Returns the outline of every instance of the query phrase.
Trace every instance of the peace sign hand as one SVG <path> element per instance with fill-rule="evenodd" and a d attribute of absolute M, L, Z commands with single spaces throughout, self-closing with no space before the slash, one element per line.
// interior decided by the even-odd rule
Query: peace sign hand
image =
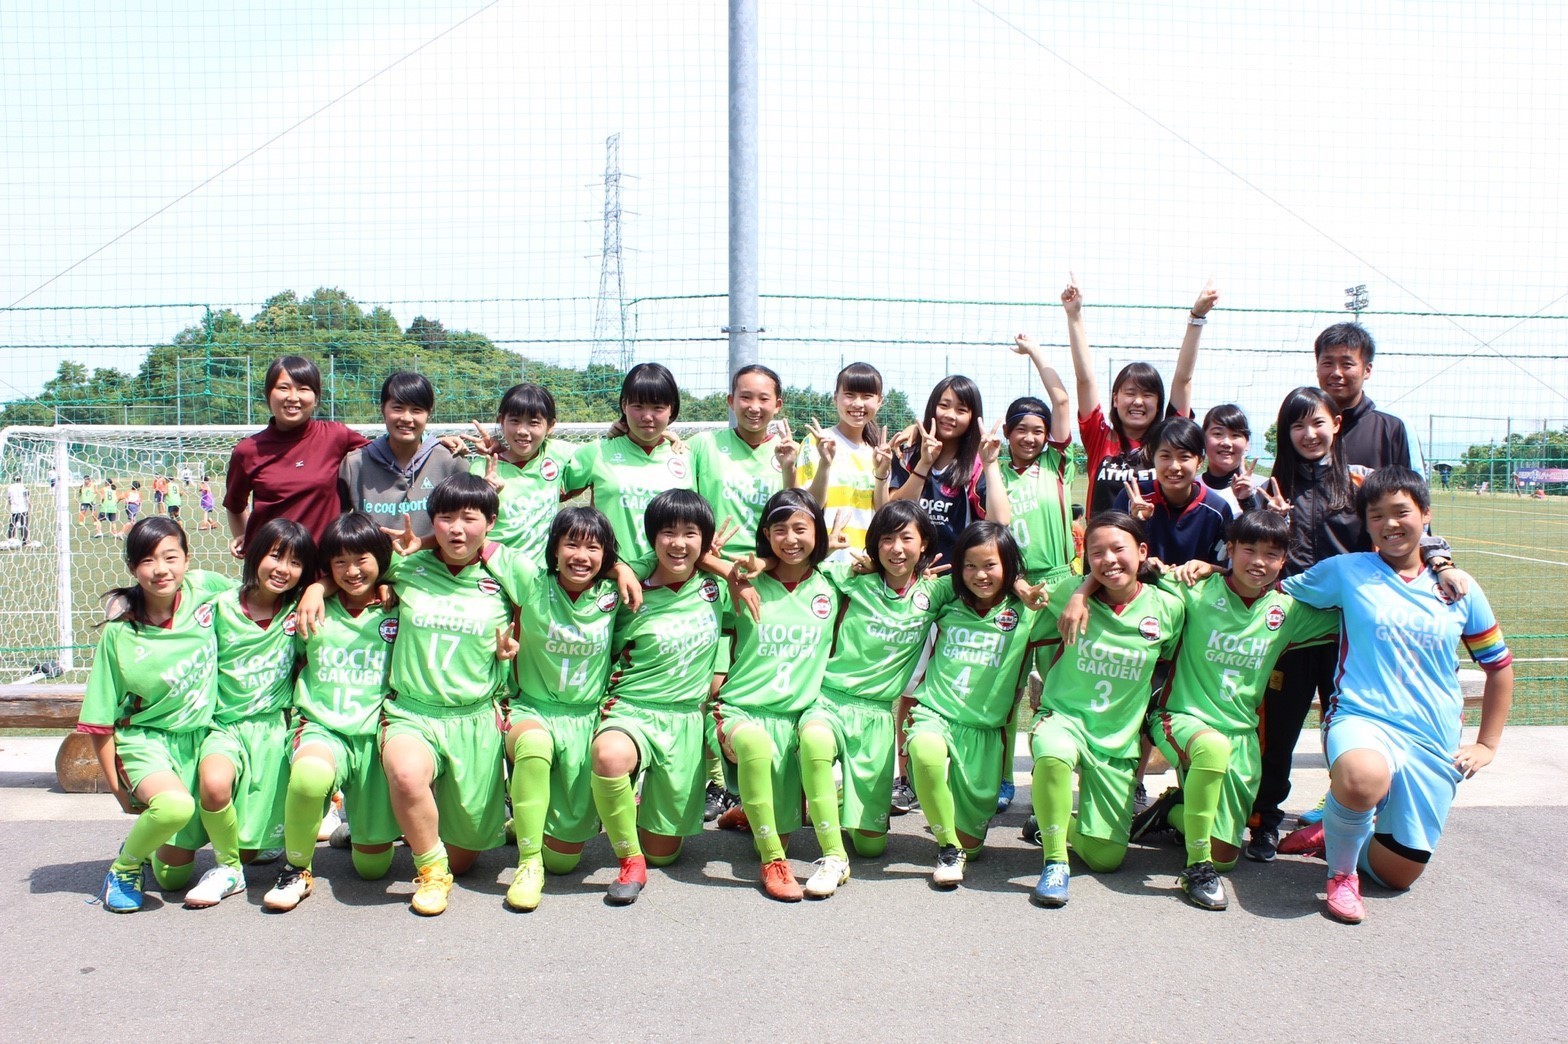
<path fill-rule="evenodd" d="M 1128 497 L 1128 511 L 1132 516 L 1141 521 L 1146 521 L 1154 514 L 1154 504 L 1143 495 L 1136 481 L 1128 479 L 1123 481 Z"/>
<path fill-rule="evenodd" d="M 477 453 L 494 456 L 502 452 L 505 447 L 501 440 L 493 436 L 485 430 L 478 420 L 471 421 L 476 433 L 474 436 L 464 435 L 459 436 Z"/>
<path fill-rule="evenodd" d="M 834 512 L 828 536 L 828 547 L 831 552 L 849 547 L 849 539 L 845 530 L 849 521 L 848 513 L 841 509 Z"/>
<path fill-rule="evenodd" d="M 1244 458 L 1242 466 L 1232 478 L 1231 488 L 1238 502 L 1246 502 L 1257 490 L 1257 484 L 1254 474 L 1257 463 L 1257 458 L 1248 459 Z"/>
<path fill-rule="evenodd" d="M 942 442 L 937 436 L 934 416 L 929 423 L 929 429 L 923 426 L 918 429 L 921 440 L 921 449 L 919 461 L 928 475 L 942 451 Z"/>
<path fill-rule="evenodd" d="M 942 555 L 938 552 L 932 558 L 922 573 L 922 579 L 928 580 L 935 579 L 949 572 L 951 568 L 950 564 L 942 562 Z"/>
<path fill-rule="evenodd" d="M 1002 423 L 1000 420 L 990 431 L 982 436 L 979 448 L 979 452 L 983 465 L 988 467 L 998 461 L 1002 444 L 1001 433 Z M 984 418 L 977 418 L 976 422 L 984 430 Z"/>
<path fill-rule="evenodd" d="M 402 518 L 402 526 L 401 530 L 381 526 L 381 531 L 392 538 L 394 550 L 400 555 L 405 557 L 414 554 L 422 548 L 422 540 L 415 534 L 411 519 L 406 513 Z"/>
<path fill-rule="evenodd" d="M 1049 606 L 1049 596 L 1046 583 L 1042 582 L 1032 585 L 1021 582 L 1017 594 L 1031 610 L 1043 610 Z"/>
<path fill-rule="evenodd" d="M 886 480 L 890 475 L 894 454 L 894 448 L 888 439 L 887 429 L 885 425 L 879 427 L 880 437 L 876 445 L 872 447 L 873 467 L 874 478 L 879 482 Z"/>
<path fill-rule="evenodd" d="M 487 484 L 498 493 L 505 489 L 505 481 L 500 478 L 498 468 L 499 454 L 488 454 L 486 458 L 486 465 L 483 477 Z"/>
<path fill-rule="evenodd" d="M 807 426 L 808 433 L 817 446 L 819 454 L 824 465 L 832 465 L 836 452 L 836 439 L 827 431 L 821 428 L 818 419 L 813 416 Z"/>
<path fill-rule="evenodd" d="M 798 457 L 799 443 L 794 439 L 791 428 L 787 420 L 781 417 L 773 422 L 775 432 L 778 440 L 774 452 L 775 461 L 782 471 L 794 467 Z"/>
<path fill-rule="evenodd" d="M 726 517 L 716 530 L 708 549 L 710 553 L 723 558 L 723 549 L 728 540 L 741 530 L 739 524 L 731 517 Z"/>
<path fill-rule="evenodd" d="M 1264 493 L 1266 500 L 1266 509 L 1288 517 L 1291 510 L 1291 503 L 1282 495 L 1276 478 L 1271 477 Z"/>
<path fill-rule="evenodd" d="M 504 625 L 496 628 L 496 646 L 495 657 L 497 661 L 504 662 L 514 660 L 518 653 L 520 647 L 519 643 L 512 633 L 510 627 Z"/>

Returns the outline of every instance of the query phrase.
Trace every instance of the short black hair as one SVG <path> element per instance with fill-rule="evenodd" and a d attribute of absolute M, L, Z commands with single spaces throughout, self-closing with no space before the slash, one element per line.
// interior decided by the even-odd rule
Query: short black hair
<path fill-rule="evenodd" d="M 1151 364 L 1139 361 L 1126 364 L 1113 379 L 1110 401 L 1105 405 L 1108 419 L 1122 449 L 1127 449 L 1129 441 L 1121 417 L 1114 404 L 1116 394 L 1126 385 L 1156 396 L 1156 407 L 1153 414 L 1156 421 L 1165 414 L 1166 394 L 1163 379 L 1159 373 Z"/>
<path fill-rule="evenodd" d="M 1253 509 L 1245 512 L 1230 524 L 1226 538 L 1227 542 L 1239 544 L 1264 544 L 1288 551 L 1290 526 L 1288 518 L 1284 515 L 1267 509 Z"/>
<path fill-rule="evenodd" d="M 434 410 L 435 394 L 430 381 L 422 374 L 413 372 L 399 371 L 389 375 L 382 384 L 380 394 L 380 405 L 384 407 L 389 403 L 400 403 L 429 412 Z"/>
<path fill-rule="evenodd" d="M 669 489 L 655 496 L 644 512 L 644 533 L 651 547 L 659 530 L 682 524 L 694 524 L 700 529 L 704 549 L 712 544 L 716 529 L 716 524 L 712 508 L 705 499 L 693 491 L 684 489 Z"/>
<path fill-rule="evenodd" d="M 761 364 L 749 364 L 736 370 L 731 380 L 731 394 L 735 391 L 741 377 L 754 374 L 763 376 L 774 383 L 776 396 L 782 400 L 783 394 L 783 389 L 781 380 L 778 374 L 771 368 Z"/>
<path fill-rule="evenodd" d="M 502 396 L 497 412 L 497 418 L 503 420 L 508 417 L 516 417 L 526 420 L 538 418 L 551 425 L 557 421 L 557 409 L 553 394 L 547 389 L 534 383 L 519 383 L 508 389 Z"/>
<path fill-rule="evenodd" d="M 132 572 L 143 559 L 151 557 L 163 540 L 175 536 L 182 551 L 189 556 L 189 544 L 186 532 L 177 520 L 166 516 L 150 515 L 139 519 L 126 534 L 124 546 L 124 560 Z M 146 595 L 137 581 L 128 585 L 108 590 L 105 594 L 106 622 L 121 620 L 128 621 L 134 630 L 147 623 Z"/>
<path fill-rule="evenodd" d="M 659 363 L 650 362 L 634 365 L 623 380 L 619 400 L 624 418 L 624 408 L 627 403 L 648 406 L 668 406 L 671 410 L 670 421 L 678 419 L 680 411 L 680 392 L 675 378 L 668 368 Z"/>
<path fill-rule="evenodd" d="M 296 355 L 288 355 L 278 358 L 269 364 L 264 381 L 264 395 L 268 396 L 285 373 L 295 384 L 305 386 L 312 390 L 316 397 L 320 398 L 322 385 L 320 372 L 315 363 L 307 358 Z"/>
<path fill-rule="evenodd" d="M 1420 474 L 1409 468 L 1401 465 L 1390 465 L 1374 471 L 1366 477 L 1356 492 L 1356 505 L 1358 515 L 1364 529 L 1369 506 L 1387 497 L 1400 493 L 1407 493 L 1422 512 L 1430 511 L 1430 498 L 1429 487 Z"/>
<path fill-rule="evenodd" d="M 296 558 L 302 565 L 301 576 L 294 588 L 283 594 L 297 596 L 315 579 L 317 551 L 316 544 L 304 526 L 293 520 L 279 517 L 264 523 L 248 541 L 242 568 L 242 592 L 250 592 L 260 584 L 259 573 L 261 561 L 275 548 Z"/>
<path fill-rule="evenodd" d="M 1371 365 L 1375 354 L 1375 343 L 1369 331 L 1359 323 L 1347 322 L 1335 324 L 1325 329 L 1317 336 L 1314 346 L 1315 358 L 1319 358 L 1329 348 L 1342 346 L 1358 351 L 1362 364 Z"/>
<path fill-rule="evenodd" d="M 1205 431 L 1213 426 L 1220 426 L 1251 439 L 1251 432 L 1249 420 L 1244 411 L 1237 404 L 1221 404 L 1210 409 L 1203 418 L 1202 427 Z"/>
<path fill-rule="evenodd" d="M 790 488 L 781 490 L 772 495 L 763 507 L 756 531 L 756 543 L 758 554 L 764 557 L 778 557 L 767 532 L 770 525 L 784 520 L 788 515 L 798 511 L 806 513 L 814 519 L 815 541 L 809 560 L 813 567 L 821 563 L 828 555 L 828 532 L 822 510 L 813 497 L 805 490 Z"/>
<path fill-rule="evenodd" d="M 499 500 L 497 493 L 483 477 L 477 475 L 460 473 L 449 476 L 441 481 L 431 493 L 427 503 L 427 510 L 432 519 L 438 515 L 456 513 L 471 509 L 479 511 L 491 522 L 498 516 Z"/>
<path fill-rule="evenodd" d="M 619 561 L 616 537 L 607 516 L 595 508 L 587 506 L 562 508 L 553 520 L 548 537 L 545 559 L 546 572 L 553 577 L 558 576 L 557 549 L 561 541 L 569 537 L 597 542 L 603 550 L 603 558 L 599 572 L 594 578 L 595 582 L 609 577 Z"/>
<path fill-rule="evenodd" d="M 1041 417 L 1049 435 L 1051 420 L 1051 410 L 1042 399 L 1032 396 L 1024 396 L 1016 399 L 1009 404 L 1004 415 L 1003 426 L 1004 433 L 1009 434 L 1018 423 L 1027 416 L 1036 416 Z"/>
<path fill-rule="evenodd" d="M 1085 532 L 1085 546 L 1086 574 L 1093 571 L 1087 566 L 1088 550 L 1088 543 L 1093 534 L 1102 529 L 1117 529 L 1132 537 L 1136 543 L 1146 545 L 1147 541 L 1145 528 L 1139 520 L 1127 512 L 1108 510 L 1096 514 L 1090 521 Z M 1147 557 L 1138 570 L 1137 579 L 1144 583 L 1151 583 L 1160 577 L 1160 570 L 1148 562 Z"/>
<path fill-rule="evenodd" d="M 368 515 L 360 512 L 348 512 L 329 523 L 324 532 L 318 550 L 319 560 L 329 571 L 331 560 L 340 556 L 370 554 L 376 559 L 379 578 L 389 570 L 393 551 L 392 542 L 376 521 Z"/>
<path fill-rule="evenodd" d="M 1175 416 L 1161 421 L 1149 434 L 1144 444 L 1147 457 L 1152 461 L 1155 453 L 1163 445 L 1202 457 L 1207 450 L 1202 430 L 1188 417 Z"/>
<path fill-rule="evenodd" d="M 936 551 L 938 536 L 934 525 L 925 509 L 914 499 L 887 500 L 874 514 L 868 525 L 865 536 L 865 547 L 874 571 L 880 576 L 885 574 L 878 551 L 881 539 L 899 531 L 909 524 L 914 524 L 924 546 L 924 550 L 914 569 L 916 579 L 925 570 Z"/>
<path fill-rule="evenodd" d="M 967 605 L 974 607 L 976 599 L 962 579 L 965 556 L 973 548 L 995 543 L 1004 570 L 1000 593 L 1004 599 L 1012 596 L 1015 583 L 1022 571 L 1021 555 L 1015 539 L 1008 527 L 988 519 L 971 523 L 961 532 L 953 548 L 952 570 L 950 574 L 955 593 Z"/>

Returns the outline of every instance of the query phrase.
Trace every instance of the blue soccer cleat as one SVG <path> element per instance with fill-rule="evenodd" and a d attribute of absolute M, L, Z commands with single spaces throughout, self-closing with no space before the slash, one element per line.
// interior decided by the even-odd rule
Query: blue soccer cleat
<path fill-rule="evenodd" d="M 1070 878 L 1068 865 L 1064 862 L 1051 862 L 1046 864 L 1042 873 L 1032 893 L 1032 899 L 1040 905 L 1050 908 L 1062 907 L 1067 903 Z"/>
<path fill-rule="evenodd" d="M 143 872 L 140 866 L 132 870 L 126 871 L 116 870 L 111 866 L 105 877 L 100 897 L 103 907 L 110 912 L 119 913 L 127 913 L 139 911 L 143 904 Z"/>
<path fill-rule="evenodd" d="M 1010 780 L 1003 780 L 1000 785 L 997 801 L 997 810 L 999 814 L 1007 811 L 1015 798 L 1016 788 L 1014 781 Z"/>

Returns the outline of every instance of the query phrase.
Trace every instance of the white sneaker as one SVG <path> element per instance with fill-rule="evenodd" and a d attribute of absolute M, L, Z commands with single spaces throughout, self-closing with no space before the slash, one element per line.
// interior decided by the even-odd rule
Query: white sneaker
<path fill-rule="evenodd" d="M 351 847 L 351 828 L 349 822 L 341 822 L 332 832 L 329 839 L 330 848 L 345 849 Z"/>
<path fill-rule="evenodd" d="M 292 910 L 306 897 L 313 893 L 313 877 L 310 870 L 287 865 L 280 873 L 276 884 L 264 895 L 263 904 L 266 909 L 281 912 Z"/>
<path fill-rule="evenodd" d="M 816 861 L 816 868 L 804 886 L 804 894 L 809 897 L 819 899 L 828 898 L 835 894 L 837 888 L 847 882 L 851 876 L 850 864 L 845 858 L 835 855 L 827 855 Z"/>
<path fill-rule="evenodd" d="M 217 905 L 223 899 L 236 894 L 244 893 L 246 886 L 243 872 L 221 864 L 207 871 L 196 885 L 187 891 L 183 904 L 188 908 L 199 909 Z"/>
<path fill-rule="evenodd" d="M 330 840 L 334 832 L 343 824 L 335 806 L 327 811 L 319 826 L 316 841 L 321 842 Z"/>
<path fill-rule="evenodd" d="M 963 881 L 966 858 L 965 852 L 956 846 L 949 845 L 940 847 L 936 865 L 933 872 L 933 883 L 940 887 L 954 887 Z"/>

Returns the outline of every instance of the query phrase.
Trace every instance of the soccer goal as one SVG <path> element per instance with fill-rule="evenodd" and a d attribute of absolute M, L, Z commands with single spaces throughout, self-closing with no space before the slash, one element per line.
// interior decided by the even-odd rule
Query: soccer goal
<path fill-rule="evenodd" d="M 194 566 L 239 578 L 240 564 L 228 551 L 229 535 L 222 505 L 228 460 L 235 442 L 257 430 L 255 426 L 62 426 L 0 428 L 0 473 L 6 486 L 18 480 L 28 491 L 27 537 L 9 537 L 0 547 L 0 683 L 68 672 L 84 678 L 96 643 L 104 591 L 129 582 L 122 541 L 133 503 L 139 518 L 175 509 L 189 536 Z M 607 424 L 561 423 L 554 436 L 573 443 L 603 438 Z M 706 422 L 673 424 L 670 429 L 683 440 L 722 424 Z M 474 433 L 471 425 L 431 424 L 428 434 Z M 369 437 L 384 433 L 381 425 L 351 425 Z M 106 479 L 115 485 L 107 494 L 102 486 Z"/>

